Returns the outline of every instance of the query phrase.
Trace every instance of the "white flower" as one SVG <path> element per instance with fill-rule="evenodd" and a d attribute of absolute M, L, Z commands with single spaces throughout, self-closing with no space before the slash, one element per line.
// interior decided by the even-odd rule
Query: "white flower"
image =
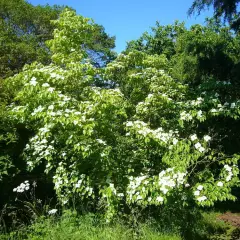
<path fill-rule="evenodd" d="M 207 135 L 205 135 L 204 138 L 205 141 L 207 142 L 211 140 L 211 137 Z"/>
<path fill-rule="evenodd" d="M 117 196 L 120 197 L 124 197 L 124 194 L 122 193 L 118 193 Z"/>
<path fill-rule="evenodd" d="M 50 87 L 49 89 L 48 87 L 48 90 L 51 94 L 54 90 L 54 88 Z"/>
<path fill-rule="evenodd" d="M 23 183 L 22 183 L 17 187 L 13 189 L 13 192 L 16 192 L 21 193 L 30 189 L 30 185 L 28 180 L 27 180 Z"/>
<path fill-rule="evenodd" d="M 156 198 L 156 201 L 161 202 L 163 202 L 164 198 L 163 200 L 163 197 L 159 196 Z"/>
<path fill-rule="evenodd" d="M 27 161 L 27 165 L 31 167 L 32 165 L 33 167 L 33 162 L 29 161 Z"/>
<path fill-rule="evenodd" d="M 226 177 L 226 181 L 229 182 L 231 180 L 232 176 L 230 175 Z"/>
<path fill-rule="evenodd" d="M 153 96 L 153 94 L 148 94 L 147 98 L 152 98 Z"/>
<path fill-rule="evenodd" d="M 178 143 L 178 139 L 174 138 L 173 140 L 173 144 L 176 145 Z"/>
<path fill-rule="evenodd" d="M 199 197 L 196 199 L 200 202 L 207 200 L 207 197 L 205 196 L 201 196 L 203 197 Z"/>
<path fill-rule="evenodd" d="M 45 83 L 41 85 L 43 86 L 41 87 L 47 87 L 51 86 L 47 83 Z"/>
<path fill-rule="evenodd" d="M 57 211 L 57 209 L 53 209 L 49 211 L 48 214 L 50 215 L 54 215 Z"/>
<path fill-rule="evenodd" d="M 200 143 L 199 142 L 194 145 L 196 149 L 198 149 L 202 147 Z"/>
<path fill-rule="evenodd" d="M 229 165 L 224 165 L 224 168 L 229 172 L 233 171 L 232 170 L 232 166 L 231 168 Z"/>
<path fill-rule="evenodd" d="M 223 183 L 222 182 L 218 182 L 217 185 L 218 187 L 222 187 L 223 185 Z"/>
<path fill-rule="evenodd" d="M 195 197 L 196 196 L 199 196 L 200 195 L 200 191 L 198 190 L 194 192 Z"/>
<path fill-rule="evenodd" d="M 168 189 L 164 187 L 161 187 L 160 190 L 164 193 L 162 194 L 166 194 L 168 191 Z"/>
<path fill-rule="evenodd" d="M 201 146 L 198 150 L 200 151 L 198 152 L 202 152 L 201 153 L 205 151 L 205 148 Z"/>
<path fill-rule="evenodd" d="M 126 126 L 129 127 L 133 126 L 133 122 L 130 121 L 126 123 Z"/>
<path fill-rule="evenodd" d="M 106 145 L 106 142 L 101 139 L 96 139 L 96 141 L 100 144 Z"/>
<path fill-rule="evenodd" d="M 52 106 L 51 104 L 48 108 L 49 110 L 53 110 L 54 108 L 53 104 Z"/>
<path fill-rule="evenodd" d="M 148 197 L 148 202 L 151 202 L 152 198 L 150 197 Z"/>
<path fill-rule="evenodd" d="M 210 112 L 215 113 L 218 111 L 215 109 L 211 109 Z"/>
<path fill-rule="evenodd" d="M 202 111 L 200 109 L 197 113 L 198 117 L 201 117 L 202 115 Z"/>
<path fill-rule="evenodd" d="M 234 103 L 235 102 L 231 103 L 231 108 L 233 108 L 237 105 Z"/>
<path fill-rule="evenodd" d="M 204 186 L 200 185 L 196 188 L 200 191 L 204 188 L 202 187 Z"/>
<path fill-rule="evenodd" d="M 142 200 L 142 196 L 138 195 L 136 200 Z"/>
<path fill-rule="evenodd" d="M 37 84 L 36 78 L 34 77 L 33 77 L 30 82 L 30 85 L 36 86 Z"/>
<path fill-rule="evenodd" d="M 197 135 L 195 134 L 194 134 L 190 136 L 191 141 L 193 141 L 197 139 Z"/>
<path fill-rule="evenodd" d="M 190 185 L 191 184 L 187 183 L 186 182 L 185 187 L 190 187 Z"/>

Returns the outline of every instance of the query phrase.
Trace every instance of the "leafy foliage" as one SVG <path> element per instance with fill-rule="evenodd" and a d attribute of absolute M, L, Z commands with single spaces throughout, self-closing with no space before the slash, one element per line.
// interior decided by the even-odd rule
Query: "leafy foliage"
<path fill-rule="evenodd" d="M 212 206 L 216 201 L 235 200 L 236 198 L 231 191 L 239 183 L 238 174 L 239 148 L 229 146 L 226 142 L 238 138 L 233 130 L 239 125 L 240 101 L 237 95 L 231 93 L 238 85 L 233 81 L 220 81 L 210 76 L 202 81 L 186 81 L 183 77 L 175 78 L 172 63 L 174 57 L 182 55 L 190 45 L 190 38 L 192 31 L 186 31 L 180 24 L 181 34 L 176 36 L 176 43 L 170 47 L 177 53 L 168 60 L 165 55 L 154 55 L 134 50 L 120 55 L 104 69 L 97 68 L 92 64 L 84 44 L 94 35 L 96 26 L 93 21 L 76 15 L 74 11 L 65 9 L 55 22 L 54 38 L 47 43 L 52 53 L 51 64 L 45 66 L 39 63 L 35 63 L 25 66 L 24 71 L 6 80 L 6 87 L 12 86 L 16 91 L 14 101 L 6 107 L 11 121 L 24 126 L 31 134 L 22 154 L 28 170 L 40 169 L 52 179 L 59 202 L 63 205 L 82 204 L 87 203 L 93 209 L 104 212 L 106 221 L 112 220 L 115 215 L 128 209 L 158 207 L 176 202 L 182 205 Z M 110 86 L 99 88 L 94 84 L 97 77 L 102 83 L 110 82 Z M 213 31 L 206 28 L 210 39 L 216 37 Z M 224 128 L 220 129 L 227 121 L 231 124 Z M 23 188 L 19 187 L 15 190 L 21 194 Z M 187 46 L 182 45 L 186 42 Z"/>
<path fill-rule="evenodd" d="M 239 160 L 240 156 L 239 121 L 240 114 L 239 83 L 239 36 L 232 33 L 229 28 L 221 27 L 218 22 L 210 19 L 207 26 L 194 25 L 189 30 L 181 23 L 177 22 L 173 25 L 163 26 L 157 25 L 151 34 L 145 33 L 139 40 L 130 42 L 126 50 L 115 58 L 111 51 L 113 39 L 106 35 L 103 28 L 90 19 L 79 16 L 72 10 L 66 7 L 52 23 L 55 28 L 52 32 L 53 36 L 45 44 L 48 54 L 48 61 L 44 62 L 40 60 L 25 65 L 22 71 L 5 79 L 2 85 L 0 120 L 0 142 L 2 151 L 0 157 L 0 181 L 4 196 L 1 205 L 16 199 L 26 203 L 25 198 L 35 190 L 40 192 L 38 183 L 44 180 L 44 189 L 45 199 L 48 194 L 47 186 L 53 188 L 59 205 L 64 208 L 72 207 L 82 212 L 89 211 L 100 213 L 104 218 L 104 222 L 112 222 L 117 215 L 128 219 L 134 225 L 139 224 L 134 215 L 140 213 L 152 216 L 157 215 L 168 220 L 175 216 L 179 216 L 174 221 L 170 220 L 168 225 L 175 224 L 186 239 L 196 236 L 195 232 L 200 232 L 193 220 L 199 221 L 199 208 L 212 206 L 218 202 L 238 199 L 233 190 L 239 186 Z M 52 225 L 51 219 L 45 219 L 27 229 L 27 234 L 33 239 L 39 237 L 39 228 L 41 236 L 56 236 L 64 224 L 68 225 L 69 236 L 84 234 L 76 216 L 71 214 L 61 219 L 59 225 Z M 26 206 L 34 216 L 35 201 Z M 59 209 L 52 209 L 47 213 L 54 216 Z M 13 233 L 13 236 L 25 237 L 24 232 Z M 221 231 L 221 227 L 217 225 L 211 231 Z M 44 228 L 46 223 L 53 227 Z M 198 233 L 206 239 L 207 235 Z M 207 228 L 204 222 L 201 228 Z M 97 231 L 93 226 L 92 231 Z"/>

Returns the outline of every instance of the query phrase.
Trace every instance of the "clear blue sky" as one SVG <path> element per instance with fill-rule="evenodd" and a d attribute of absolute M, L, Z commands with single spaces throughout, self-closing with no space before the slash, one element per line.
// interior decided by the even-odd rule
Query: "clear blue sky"
<path fill-rule="evenodd" d="M 95 22 L 104 26 L 107 34 L 116 36 L 116 51 L 119 52 L 124 50 L 127 41 L 134 40 L 141 36 L 142 33 L 150 30 L 150 27 L 154 26 L 157 20 L 162 24 L 172 24 L 176 20 L 185 21 L 186 25 L 189 26 L 196 23 L 204 24 L 205 17 L 213 15 L 211 11 L 202 12 L 200 16 L 187 17 L 187 11 L 194 0 L 169 0 L 165 1 L 161 0 L 150 0 L 146 1 L 140 0 L 100 0 L 102 1 L 96 0 L 27 0 L 34 5 L 42 4 L 43 5 L 47 4 L 52 5 L 56 4 L 63 5 L 67 5 L 77 10 L 77 13 L 87 17 L 93 18 Z"/>

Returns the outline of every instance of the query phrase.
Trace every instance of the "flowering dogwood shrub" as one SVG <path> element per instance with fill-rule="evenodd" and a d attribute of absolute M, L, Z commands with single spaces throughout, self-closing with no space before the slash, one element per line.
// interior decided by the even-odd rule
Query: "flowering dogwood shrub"
<path fill-rule="evenodd" d="M 117 213 L 119 204 L 126 204 L 131 207 L 167 204 L 172 195 L 176 196 L 185 204 L 193 200 L 200 206 L 212 206 L 215 201 L 234 200 L 231 189 L 238 184 L 238 163 L 239 157 L 238 153 L 227 154 L 221 146 L 220 135 L 214 130 L 214 122 L 220 119 L 239 119 L 240 100 L 222 96 L 219 88 L 227 89 L 232 87 L 230 83 L 215 83 L 212 79 L 200 85 L 193 91 L 187 84 L 172 78 L 169 73 L 170 67 L 165 56 L 149 55 L 135 51 L 126 55 L 122 54 L 104 69 L 97 69 L 87 60 L 83 42 L 94 30 L 92 22 L 67 9 L 55 23 L 57 28 L 54 33 L 54 39 L 48 43 L 52 52 L 52 62 L 48 67 L 37 63 L 25 67 L 24 71 L 9 79 L 9 83 L 19 86 L 15 100 L 8 108 L 11 119 L 24 125 L 34 133 L 25 147 L 24 156 L 29 171 L 44 163 L 44 172 L 52 177 L 56 193 L 61 204 L 68 204 L 73 200 L 94 202 L 105 207 L 107 221 Z M 94 82 L 96 78 L 114 83 L 118 88 L 100 88 L 95 86 Z M 55 214 L 55 208 L 48 213 Z"/>

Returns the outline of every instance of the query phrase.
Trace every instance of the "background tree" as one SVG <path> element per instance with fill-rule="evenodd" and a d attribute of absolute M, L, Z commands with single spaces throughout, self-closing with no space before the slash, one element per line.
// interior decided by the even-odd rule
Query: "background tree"
<path fill-rule="evenodd" d="M 52 38 L 53 27 L 50 22 L 50 21 L 57 18 L 64 7 L 56 6 L 51 7 L 49 6 L 34 6 L 23 0 L 2 0 L 0 4 L 0 43 L 0 77 L 3 78 L 19 72 L 25 64 L 28 64 L 34 61 L 38 61 L 44 64 L 48 64 L 50 60 L 49 55 L 49 51 L 44 42 Z"/>
<path fill-rule="evenodd" d="M 192 5 L 188 12 L 190 15 L 196 12 L 200 15 L 200 12 L 206 8 L 208 8 L 213 5 L 214 10 L 214 14 L 216 18 L 222 17 L 229 22 L 234 29 L 238 31 L 240 30 L 240 13 L 238 7 L 238 5 L 240 2 L 239 0 L 195 0 Z"/>
<path fill-rule="evenodd" d="M 4 78 L 19 72 L 25 64 L 29 64 L 35 61 L 45 64 L 49 64 L 51 60 L 50 59 L 51 54 L 45 43 L 48 40 L 52 39 L 54 26 L 51 23 L 51 21 L 57 19 L 64 8 L 64 6 L 53 5 L 52 7 L 48 5 L 42 6 L 34 6 L 23 0 L 2 0 L 0 3 L 0 78 Z M 116 55 L 111 51 L 115 46 L 115 37 L 111 37 L 106 34 L 103 27 L 101 25 L 95 24 L 95 32 L 91 34 L 93 35 L 92 38 L 85 42 L 85 46 L 95 65 L 102 66 L 107 62 L 111 60 Z"/>
<path fill-rule="evenodd" d="M 239 82 L 239 77 L 240 37 L 232 32 L 230 28 L 226 27 L 222 27 L 220 23 L 214 19 L 207 19 L 207 23 L 206 26 L 194 25 L 188 29 L 183 25 L 185 24 L 176 22 L 174 25 L 161 26 L 158 22 L 156 27 L 152 28 L 152 33 L 145 33 L 137 40 L 129 42 L 126 49 L 126 53 L 136 50 L 152 55 L 156 54 L 159 55 L 163 54 L 170 60 L 172 67 L 172 73 L 175 78 L 180 79 L 186 83 L 197 84 L 205 80 L 203 78 L 212 77 L 217 81 L 226 81 L 231 78 L 238 86 Z"/>

